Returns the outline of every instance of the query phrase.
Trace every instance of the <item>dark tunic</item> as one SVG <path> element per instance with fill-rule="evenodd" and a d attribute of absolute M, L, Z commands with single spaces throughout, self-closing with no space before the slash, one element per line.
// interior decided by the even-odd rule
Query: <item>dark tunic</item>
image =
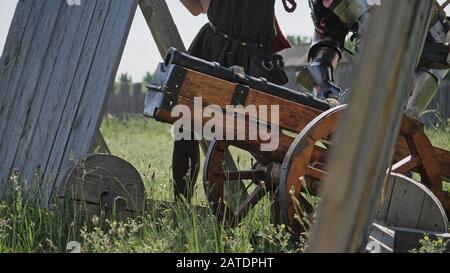
<path fill-rule="evenodd" d="M 244 67 L 245 71 L 249 73 L 249 67 L 250 57 L 259 55 L 266 56 L 273 54 L 271 43 L 276 39 L 275 11 L 274 10 L 275 0 L 212 0 L 208 12 L 208 18 L 210 22 L 203 27 L 193 42 L 189 50 L 191 55 L 210 61 L 215 61 L 226 67 L 237 65 Z M 224 37 L 226 34 L 228 38 Z"/>
<path fill-rule="evenodd" d="M 263 56 L 272 55 L 272 43 L 277 36 L 274 9 L 275 0 L 212 0 L 209 7 L 208 16 L 210 23 L 205 25 L 200 31 L 190 48 L 189 53 L 194 56 L 210 61 L 215 61 L 226 67 L 237 65 L 244 67 L 247 74 L 251 74 L 249 70 L 251 56 Z M 198 174 L 199 154 L 198 141 L 175 141 L 173 156 L 173 166 L 172 170 L 175 183 L 175 198 L 177 199 L 180 194 L 184 195 L 187 200 L 191 200 L 196 179 Z M 229 38 L 225 38 L 223 34 L 228 35 Z M 191 175 L 186 179 L 188 173 Z M 241 44 L 246 42 L 246 46 Z"/>

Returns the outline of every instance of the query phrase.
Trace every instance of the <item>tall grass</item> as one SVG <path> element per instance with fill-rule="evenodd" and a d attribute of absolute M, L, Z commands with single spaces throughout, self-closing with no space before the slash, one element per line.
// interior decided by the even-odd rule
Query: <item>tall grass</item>
<path fill-rule="evenodd" d="M 60 208 L 57 210 L 41 209 L 31 205 L 22 203 L 22 194 L 18 186 L 18 176 L 14 175 L 10 180 L 14 193 L 12 203 L 6 204 L 0 202 L 0 252 L 63 252 L 68 241 L 80 240 L 80 234 L 70 217 L 70 213 L 64 209 L 67 207 L 61 203 L 54 203 Z"/>
<path fill-rule="evenodd" d="M 270 224 L 269 199 L 257 205 L 238 227 L 231 229 L 222 226 L 208 210 L 199 210 L 196 206 L 206 206 L 207 202 L 204 196 L 202 184 L 198 181 L 192 206 L 177 204 L 168 205 L 163 202 L 173 200 L 170 164 L 172 153 L 172 144 L 170 127 L 157 122 L 140 118 L 131 118 L 124 122 L 112 117 L 104 119 L 101 130 L 113 154 L 119 156 L 132 163 L 138 170 L 143 178 L 149 199 L 156 200 L 146 213 L 125 222 L 120 222 L 104 215 L 97 215 L 82 222 L 76 218 L 70 205 L 65 202 L 57 201 L 54 209 L 41 209 L 22 203 L 20 190 L 17 185 L 19 177 L 14 175 L 11 179 L 15 195 L 12 205 L 0 204 L 0 252 L 66 252 L 67 243 L 72 241 L 81 242 L 81 252 L 158 252 L 167 253 L 178 252 L 197 253 L 201 252 L 216 253 L 283 252 L 301 252 L 305 244 L 296 244 L 284 226 L 276 227 Z M 429 130 L 428 133 L 436 145 L 450 150 L 450 138 L 449 129 L 443 131 Z"/>

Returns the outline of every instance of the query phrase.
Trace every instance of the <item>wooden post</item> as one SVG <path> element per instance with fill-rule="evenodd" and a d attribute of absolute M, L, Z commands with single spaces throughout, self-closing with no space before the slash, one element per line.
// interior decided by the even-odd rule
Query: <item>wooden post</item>
<path fill-rule="evenodd" d="M 124 119 L 126 117 L 128 109 L 128 102 L 130 94 L 130 83 L 125 81 L 121 81 L 120 84 L 118 111 L 119 112 L 118 116 L 122 119 Z"/>
<path fill-rule="evenodd" d="M 403 110 L 408 96 L 411 79 L 418 61 L 430 20 L 432 1 L 414 0 L 398 0 L 396 1 L 383 1 L 381 6 L 373 9 L 373 16 L 358 67 L 356 70 L 349 110 L 344 117 L 330 163 L 329 178 L 324 182 L 323 201 L 320 206 L 317 220 L 312 232 L 309 252 L 355 252 L 360 251 L 365 241 L 378 205 L 381 189 L 393 152 L 400 125 Z"/>
<path fill-rule="evenodd" d="M 184 44 L 175 24 L 175 23 L 167 5 L 166 1 L 162 0 L 139 0 L 139 5 L 153 36 L 162 57 L 164 58 L 167 52 L 170 47 L 174 47 L 182 51 L 186 51 Z"/>
<path fill-rule="evenodd" d="M 107 144 L 105 139 L 101 133 L 99 129 L 95 138 L 94 147 L 91 148 L 91 152 L 94 153 L 100 153 L 107 154 L 111 154 L 111 152 Z"/>
<path fill-rule="evenodd" d="M 131 100 L 131 112 L 134 114 L 142 114 L 144 106 L 144 101 L 142 98 L 142 83 L 135 83 L 133 86 L 133 90 Z"/>

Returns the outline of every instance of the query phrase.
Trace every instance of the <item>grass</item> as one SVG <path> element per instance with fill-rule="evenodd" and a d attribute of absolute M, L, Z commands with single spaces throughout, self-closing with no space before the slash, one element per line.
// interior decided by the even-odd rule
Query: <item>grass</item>
<path fill-rule="evenodd" d="M 426 132 L 430 139 L 433 145 L 440 148 L 448 150 L 450 150 L 450 127 L 446 127 L 448 128 L 438 129 L 427 129 Z"/>
<path fill-rule="evenodd" d="M 295 244 L 284 226 L 276 227 L 271 224 L 267 200 L 253 209 L 250 215 L 236 228 L 228 229 L 220 225 L 211 214 L 204 214 L 183 205 L 172 205 L 166 208 L 151 208 L 143 215 L 122 223 L 102 215 L 95 216 L 87 221 L 88 225 L 80 225 L 68 208 L 67 204 L 59 204 L 58 209 L 50 210 L 39 209 L 21 204 L 20 190 L 16 190 L 16 197 L 13 205 L 0 204 L 0 252 L 66 252 L 67 243 L 73 241 L 81 242 L 81 252 L 130 252 L 197 253 L 201 252 L 216 253 L 285 252 L 302 252 L 304 244 Z M 172 140 L 169 126 L 150 120 L 139 118 L 131 118 L 125 122 L 109 116 L 104 120 L 101 130 L 113 154 L 119 156 L 132 163 L 140 173 L 144 181 L 148 197 L 154 200 L 173 201 L 170 163 L 172 154 Z M 427 132 L 435 145 L 450 150 L 450 130 L 431 130 Z M 199 179 L 193 202 L 197 205 L 206 206 L 202 185 Z M 242 157 L 238 164 L 249 165 L 248 161 L 242 152 L 237 152 Z M 18 177 L 12 177 L 12 183 L 17 184 Z"/>
<path fill-rule="evenodd" d="M 123 223 L 106 218 L 103 214 L 87 220 L 87 225 L 79 225 L 66 204 L 58 204 L 59 209 L 51 210 L 39 209 L 23 205 L 20 200 L 20 190 L 16 190 L 17 195 L 13 206 L 0 205 L 0 252 L 66 252 L 67 243 L 72 241 L 81 242 L 81 252 L 132 252 L 199 253 L 298 252 L 302 249 L 291 241 L 291 236 L 284 226 L 276 227 L 270 224 L 270 218 L 267 202 L 257 206 L 247 218 L 236 228 L 228 229 L 219 224 L 211 213 L 204 214 L 180 204 L 176 204 L 164 209 L 159 207 L 151 208 L 145 214 Z M 170 163 L 172 154 L 172 140 L 169 126 L 153 121 L 140 118 L 131 118 L 125 122 L 109 116 L 103 123 L 101 130 L 113 154 L 119 156 L 132 163 L 137 169 L 143 178 L 146 188 L 147 197 L 154 200 L 173 201 Z M 207 202 L 204 197 L 202 185 L 199 180 L 193 201 L 195 205 L 206 206 Z M 18 179 L 14 176 L 12 182 Z"/>
<path fill-rule="evenodd" d="M 448 128 L 438 129 L 427 129 L 426 132 L 430 139 L 432 143 L 435 147 L 438 147 L 446 150 L 450 150 L 450 127 L 446 127 Z M 446 191 L 450 192 L 450 183 L 444 183 L 443 187 Z"/>

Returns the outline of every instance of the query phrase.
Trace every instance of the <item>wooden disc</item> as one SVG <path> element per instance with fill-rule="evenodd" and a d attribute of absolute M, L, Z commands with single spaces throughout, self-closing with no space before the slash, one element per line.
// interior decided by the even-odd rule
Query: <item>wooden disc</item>
<path fill-rule="evenodd" d="M 100 210 L 110 210 L 114 208 L 116 211 L 143 212 L 145 205 L 145 188 L 141 177 L 135 168 L 128 162 L 118 157 L 104 154 L 94 154 L 88 156 L 77 163 L 75 167 L 68 172 L 63 191 L 59 194 L 68 199 L 93 207 L 99 207 Z"/>
<path fill-rule="evenodd" d="M 444 233 L 448 233 L 448 220 L 445 212 L 440 202 L 434 194 L 426 186 L 407 177 L 399 174 L 391 174 L 387 182 L 384 186 L 379 208 L 377 213 L 376 220 L 390 227 L 396 227 L 413 229 L 433 232 Z"/>

